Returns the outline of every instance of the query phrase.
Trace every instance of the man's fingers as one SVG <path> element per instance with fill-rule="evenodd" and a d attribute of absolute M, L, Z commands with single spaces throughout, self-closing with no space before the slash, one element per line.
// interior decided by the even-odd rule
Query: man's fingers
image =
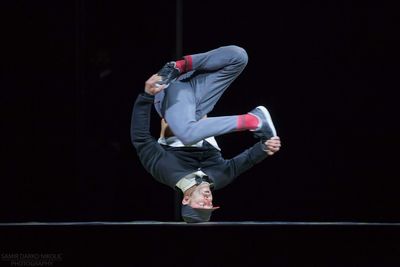
<path fill-rule="evenodd" d="M 145 92 L 150 93 L 148 94 L 154 95 L 165 89 L 166 85 L 160 85 L 156 83 L 162 80 L 161 76 L 154 74 L 146 81 L 145 86 Z"/>
<path fill-rule="evenodd" d="M 280 148 L 278 147 L 267 147 L 267 150 L 271 150 L 275 152 L 279 151 Z"/>
<path fill-rule="evenodd" d="M 162 77 L 156 74 L 153 74 L 148 80 L 147 82 L 152 85 L 154 85 L 158 82 L 162 80 Z"/>
<path fill-rule="evenodd" d="M 158 89 L 157 88 L 157 93 L 165 89 L 165 85 L 161 85 L 163 86 L 157 87 Z"/>
<path fill-rule="evenodd" d="M 159 93 L 161 91 L 165 88 L 165 85 L 157 86 L 156 84 L 152 89 L 152 90 L 154 93 L 155 94 Z"/>
<path fill-rule="evenodd" d="M 270 156 L 274 154 L 275 152 L 270 150 L 266 150 L 266 153 Z"/>
<path fill-rule="evenodd" d="M 275 147 L 279 147 L 277 148 L 281 147 L 281 144 L 269 144 L 269 146 Z"/>
<path fill-rule="evenodd" d="M 279 144 L 277 143 L 268 143 L 267 145 L 266 143 L 267 149 L 267 150 L 271 150 L 271 151 L 275 152 L 279 151 L 281 146 L 279 142 Z"/>
<path fill-rule="evenodd" d="M 265 140 L 266 149 L 267 150 L 265 150 L 268 155 L 272 155 L 280 150 L 281 144 L 280 138 L 277 136 L 273 136 L 275 137 L 272 137 L 266 141 Z"/>
<path fill-rule="evenodd" d="M 279 143 L 266 143 L 267 146 L 280 147 L 281 147 L 281 144 Z"/>

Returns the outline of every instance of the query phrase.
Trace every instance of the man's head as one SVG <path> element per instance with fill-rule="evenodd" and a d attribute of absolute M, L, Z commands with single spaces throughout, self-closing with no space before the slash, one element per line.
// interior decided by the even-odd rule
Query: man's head
<path fill-rule="evenodd" d="M 186 191 L 182 200 L 181 214 L 184 221 L 190 223 L 205 222 L 210 220 L 211 213 L 220 207 L 213 207 L 212 200 L 213 200 L 212 195 L 210 188 L 210 183 L 204 182 L 199 185 L 195 186 L 191 188 Z"/>

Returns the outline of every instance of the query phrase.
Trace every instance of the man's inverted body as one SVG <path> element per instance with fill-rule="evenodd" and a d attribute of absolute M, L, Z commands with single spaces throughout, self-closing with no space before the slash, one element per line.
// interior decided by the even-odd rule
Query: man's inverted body
<path fill-rule="evenodd" d="M 145 82 L 145 93 L 138 96 L 136 100 L 132 117 L 132 141 L 145 168 L 158 181 L 182 192 L 182 218 L 188 222 L 200 222 L 209 220 L 212 211 L 216 209 L 213 205 L 212 192 L 229 184 L 239 175 L 267 157 L 279 151 L 281 144 L 269 113 L 265 107 L 260 106 L 245 114 L 210 118 L 206 117 L 226 89 L 241 72 L 247 63 L 247 55 L 243 49 L 235 46 L 225 46 L 203 53 L 185 57 L 183 61 L 177 61 L 162 69 L 158 74 L 151 77 Z M 250 148 L 231 159 L 224 159 L 219 150 L 208 138 L 226 133 L 245 130 L 251 130 L 260 141 Z M 172 146 L 155 141 L 151 136 L 149 132 L 151 104 L 154 103 L 160 116 L 165 119 L 164 130 L 182 144 L 178 146 Z"/>

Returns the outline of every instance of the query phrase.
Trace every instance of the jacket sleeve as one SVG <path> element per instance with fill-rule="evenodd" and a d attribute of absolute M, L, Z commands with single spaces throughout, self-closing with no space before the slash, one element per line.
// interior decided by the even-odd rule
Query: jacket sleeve
<path fill-rule="evenodd" d="M 130 131 L 131 135 L 131 140 L 136 150 L 140 160 L 145 168 L 148 172 L 152 173 L 156 167 L 157 160 L 158 160 L 164 151 L 162 148 L 151 134 L 150 129 L 151 112 L 154 101 L 154 96 L 147 94 L 143 93 L 138 95 L 134 105 L 131 120 L 131 127 Z"/>
<path fill-rule="evenodd" d="M 230 172 L 230 177 L 231 181 L 238 176 L 263 160 L 268 157 L 268 155 L 265 150 L 264 152 L 265 146 L 261 141 L 252 146 L 252 147 L 244 151 L 228 161 Z"/>
<path fill-rule="evenodd" d="M 265 145 L 260 141 L 236 156 L 231 159 L 224 159 L 221 157 L 222 162 L 224 162 L 217 166 L 225 165 L 223 168 L 218 168 L 221 172 L 219 176 L 217 170 L 215 177 L 220 177 L 214 185 L 214 190 L 218 190 L 228 185 L 234 181 L 237 177 L 257 164 L 266 158 L 268 155 L 265 150 Z"/>

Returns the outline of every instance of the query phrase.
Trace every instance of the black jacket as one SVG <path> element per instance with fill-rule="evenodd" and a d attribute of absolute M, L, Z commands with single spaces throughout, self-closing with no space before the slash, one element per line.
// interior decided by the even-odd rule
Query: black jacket
<path fill-rule="evenodd" d="M 151 136 L 150 129 L 150 124 L 151 112 L 155 97 L 142 92 L 136 99 L 133 109 L 131 125 L 131 139 L 140 160 L 145 169 L 158 181 L 174 189 L 176 184 L 180 179 L 188 174 L 200 169 L 207 174 L 214 184 L 213 190 L 222 188 L 229 184 L 239 175 L 267 157 L 267 153 L 263 149 L 265 145 L 260 142 L 231 159 L 227 160 L 222 157 L 220 152 L 212 146 L 207 143 L 201 147 L 170 147 L 159 144 L 155 138 Z"/>

